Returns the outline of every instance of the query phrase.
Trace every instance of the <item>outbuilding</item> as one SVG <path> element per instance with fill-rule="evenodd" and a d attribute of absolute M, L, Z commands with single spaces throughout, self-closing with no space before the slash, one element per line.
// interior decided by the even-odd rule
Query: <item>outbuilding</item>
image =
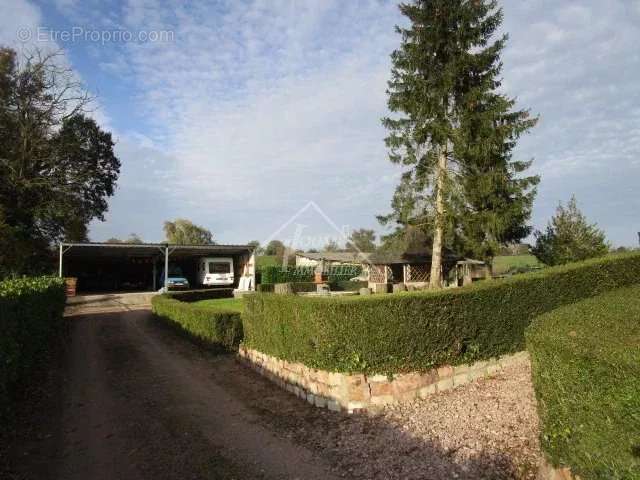
<path fill-rule="evenodd" d="M 233 284 L 228 287 L 246 291 L 255 290 L 255 260 L 254 247 L 247 245 L 179 245 L 163 243 L 142 243 L 138 244 L 116 243 L 60 243 L 59 248 L 59 276 L 76 278 L 78 292 L 100 292 L 157 291 L 162 285 L 166 285 L 172 266 L 177 266 L 188 280 L 191 288 L 200 288 L 199 273 L 199 263 L 204 258 L 224 258 L 233 260 Z"/>

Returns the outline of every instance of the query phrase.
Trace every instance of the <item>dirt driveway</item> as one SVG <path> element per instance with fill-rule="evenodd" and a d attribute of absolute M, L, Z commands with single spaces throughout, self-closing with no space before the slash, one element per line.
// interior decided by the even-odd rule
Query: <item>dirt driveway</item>
<path fill-rule="evenodd" d="M 531 393 L 520 395 L 517 390 L 527 383 L 527 371 L 516 371 L 437 398 L 434 402 L 391 411 L 381 417 L 349 416 L 314 408 L 268 382 L 227 355 L 217 355 L 196 346 L 159 323 L 147 310 L 86 314 L 70 317 L 72 327 L 70 348 L 47 396 L 36 412 L 33 429 L 14 445 L 12 479 L 155 479 L 330 479 L 334 478 L 419 479 L 531 478 L 534 459 L 518 445 L 534 444 L 537 433 L 528 420 L 521 422 L 522 411 L 531 410 Z M 480 433 L 466 428 L 472 422 Z"/>

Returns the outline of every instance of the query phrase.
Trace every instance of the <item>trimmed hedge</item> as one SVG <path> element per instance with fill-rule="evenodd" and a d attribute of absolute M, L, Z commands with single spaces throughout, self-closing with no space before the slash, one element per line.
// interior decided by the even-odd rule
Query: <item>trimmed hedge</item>
<path fill-rule="evenodd" d="M 356 281 L 345 280 L 341 281 L 330 282 L 330 291 L 358 291 L 362 288 L 368 287 L 368 281 Z"/>
<path fill-rule="evenodd" d="M 38 277 L 7 280 L 0 282 L 0 377 L 0 417 L 6 415 L 18 390 L 24 386 L 33 372 L 46 358 L 49 348 L 65 333 L 65 324 L 63 317 L 65 302 L 65 289 L 63 279 L 50 277 Z"/>
<path fill-rule="evenodd" d="M 356 265 L 333 265 L 328 269 L 327 274 L 329 283 L 335 283 L 348 281 L 352 278 L 360 276 L 363 270 L 362 266 Z"/>
<path fill-rule="evenodd" d="M 468 287 L 434 292 L 406 292 L 389 295 L 313 298 L 285 295 L 267 295 L 259 293 L 247 296 L 243 320 L 245 343 L 249 347 L 279 358 L 330 371 L 385 373 L 424 371 L 439 365 L 466 363 L 523 350 L 525 346 L 524 331 L 533 318 L 558 307 L 619 287 L 640 282 L 640 255 L 636 253 L 598 259 L 551 268 L 502 280 L 481 282 Z"/>
<path fill-rule="evenodd" d="M 171 326 L 175 327 L 191 339 L 220 350 L 236 350 L 243 336 L 241 316 L 239 312 L 180 300 L 182 294 L 164 294 L 153 296 L 152 301 L 152 310 L 155 315 Z"/>
<path fill-rule="evenodd" d="M 281 266 L 266 266 L 261 268 L 261 283 L 264 284 L 289 283 L 300 282 L 311 282 L 314 278 L 314 267 L 291 266 L 284 268 Z"/>
<path fill-rule="evenodd" d="M 572 472 L 586 479 L 640 479 L 640 285 L 615 291 L 555 310 L 536 319 L 526 333 L 527 346 L 532 358 L 533 377 L 542 429 L 541 444 L 552 464 L 571 467 Z"/>

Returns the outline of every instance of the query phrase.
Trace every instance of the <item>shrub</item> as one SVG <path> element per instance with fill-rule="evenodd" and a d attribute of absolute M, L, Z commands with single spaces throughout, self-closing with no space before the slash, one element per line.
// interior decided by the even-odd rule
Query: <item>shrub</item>
<path fill-rule="evenodd" d="M 352 278 L 360 276 L 363 270 L 361 266 L 357 265 L 334 265 L 329 268 L 327 272 L 328 279 L 329 283 L 334 283 L 348 281 Z"/>
<path fill-rule="evenodd" d="M 256 289 L 257 292 L 270 293 L 274 293 L 275 285 L 276 284 L 257 284 Z"/>
<path fill-rule="evenodd" d="M 314 298 L 286 295 L 266 295 L 258 293 L 247 297 L 243 321 L 246 346 L 279 358 L 330 371 L 361 371 L 369 373 L 389 373 L 426 370 L 438 365 L 470 362 L 522 350 L 525 346 L 524 331 L 532 319 L 555 308 L 622 286 L 634 284 L 640 279 L 640 254 L 629 254 L 551 268 L 502 280 L 481 282 L 468 287 L 435 292 L 404 292 L 393 295 Z"/>
<path fill-rule="evenodd" d="M 314 267 L 296 267 L 266 266 L 261 269 L 261 283 L 264 284 L 286 283 L 297 282 L 311 282 L 314 278 Z"/>
<path fill-rule="evenodd" d="M 226 298 L 233 298 L 233 291 L 229 288 L 223 288 L 219 289 L 213 288 L 200 290 L 187 291 L 180 292 L 180 291 L 171 292 L 169 295 L 174 298 L 183 302 L 195 302 L 203 300 Z"/>
<path fill-rule="evenodd" d="M 359 291 L 360 288 L 364 288 L 368 287 L 368 281 L 355 281 L 345 280 L 341 281 L 330 282 L 330 291 Z"/>
<path fill-rule="evenodd" d="M 552 311 L 536 319 L 527 331 L 526 338 L 532 360 L 533 376 L 542 428 L 541 443 L 550 460 L 556 465 L 570 466 L 573 472 L 586 479 L 640 479 L 640 285 L 618 290 Z"/>
<path fill-rule="evenodd" d="M 155 295 L 152 300 L 152 311 L 159 318 L 186 334 L 189 338 L 221 350 L 235 350 L 242 338 L 242 324 L 239 312 L 212 306 L 180 301 L 180 294 Z"/>
<path fill-rule="evenodd" d="M 24 386 L 32 373 L 46 358 L 47 352 L 51 345 L 58 340 L 65 330 L 65 324 L 63 317 L 65 302 L 64 283 L 63 279 L 48 277 L 22 278 L 0 282 L 0 327 L 2 332 L 0 336 L 0 417 L 6 414 L 17 391 Z"/>

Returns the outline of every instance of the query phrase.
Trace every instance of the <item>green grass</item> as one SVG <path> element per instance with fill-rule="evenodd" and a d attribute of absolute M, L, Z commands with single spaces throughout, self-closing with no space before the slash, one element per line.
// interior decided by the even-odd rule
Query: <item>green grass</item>
<path fill-rule="evenodd" d="M 540 263 L 533 255 L 527 254 L 522 255 L 496 256 L 493 262 L 493 270 L 495 275 L 507 274 L 510 271 L 518 269 L 526 269 L 544 267 L 544 264 Z"/>
<path fill-rule="evenodd" d="M 555 310 L 536 319 L 527 333 L 527 345 L 532 357 L 533 376 L 542 428 L 542 445 L 553 464 L 568 466 L 585 479 L 640 479 L 640 285 L 617 290 Z"/>
<path fill-rule="evenodd" d="M 273 255 L 265 255 L 261 256 L 256 256 L 256 267 L 259 269 L 263 267 L 272 266 L 277 266 L 281 264 L 277 256 Z"/>
<path fill-rule="evenodd" d="M 192 303 L 194 304 L 192 305 L 211 307 L 222 310 L 242 312 L 244 308 L 244 303 L 242 298 L 223 298 L 219 299 L 215 299 L 203 300 Z"/>

